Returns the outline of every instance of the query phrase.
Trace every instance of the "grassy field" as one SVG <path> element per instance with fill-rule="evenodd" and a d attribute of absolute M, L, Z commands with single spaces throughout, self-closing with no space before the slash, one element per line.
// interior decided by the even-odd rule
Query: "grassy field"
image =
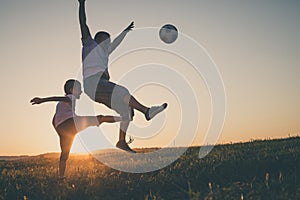
<path fill-rule="evenodd" d="M 176 161 L 167 167 L 153 172 L 138 174 L 127 173 L 118 171 L 105 166 L 91 156 L 71 156 L 68 163 L 67 180 L 63 181 L 57 181 L 57 167 L 59 154 L 48 154 L 16 160 L 0 161 L 0 199 L 35 199 L 39 200 L 46 199 L 84 199 L 125 200 L 135 199 L 139 200 L 200 199 L 272 199 L 300 199 L 299 167 L 300 145 L 300 137 L 294 137 L 285 139 L 256 141 L 244 143 L 221 145 L 216 146 L 208 156 L 202 159 L 198 158 L 199 147 L 192 147 Z"/>

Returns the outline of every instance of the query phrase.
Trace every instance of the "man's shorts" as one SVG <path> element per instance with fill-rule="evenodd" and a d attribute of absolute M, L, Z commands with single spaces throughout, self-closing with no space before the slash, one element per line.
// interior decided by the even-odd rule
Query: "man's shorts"
<path fill-rule="evenodd" d="M 114 83 L 104 78 L 100 78 L 100 74 L 96 74 L 85 79 L 84 82 L 84 90 L 87 95 L 93 100 L 99 103 L 101 103 L 114 110 L 118 113 L 119 113 L 123 120 L 127 121 L 131 121 L 134 115 L 134 109 L 124 102 L 124 98 L 126 95 L 130 95 L 129 91 L 124 87 Z"/>

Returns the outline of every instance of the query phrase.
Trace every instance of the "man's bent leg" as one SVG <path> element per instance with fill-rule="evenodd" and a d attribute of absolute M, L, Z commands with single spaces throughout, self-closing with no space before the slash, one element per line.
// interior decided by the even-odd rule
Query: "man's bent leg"
<path fill-rule="evenodd" d="M 121 123 L 120 121 L 120 126 L 119 139 L 118 144 L 117 142 L 116 146 L 121 149 L 132 153 L 136 153 L 135 151 L 130 148 L 126 142 L 126 132 L 128 128 L 130 122 L 128 121 L 122 121 Z"/>
<path fill-rule="evenodd" d="M 129 94 L 124 96 L 124 103 L 127 104 L 133 108 L 138 110 L 144 114 L 146 119 L 149 120 L 150 120 L 159 113 L 166 109 L 167 105 L 167 103 L 165 103 L 159 106 L 153 106 L 149 108 L 145 106 L 135 99 L 132 95 Z"/>
<path fill-rule="evenodd" d="M 149 108 L 140 103 L 139 101 L 135 99 L 136 98 L 129 94 L 127 95 L 125 95 L 124 98 L 124 103 L 129 104 L 129 106 L 143 113 L 143 114 L 147 114 L 145 113 L 147 112 Z"/>
<path fill-rule="evenodd" d="M 129 125 L 129 121 L 124 121 L 120 122 L 120 124 L 119 137 L 119 141 L 126 141 L 126 133 Z"/>

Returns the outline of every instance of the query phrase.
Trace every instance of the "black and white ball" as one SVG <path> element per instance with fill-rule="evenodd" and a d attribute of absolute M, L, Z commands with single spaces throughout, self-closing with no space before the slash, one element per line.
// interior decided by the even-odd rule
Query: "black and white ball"
<path fill-rule="evenodd" d="M 168 44 L 170 44 L 174 42 L 177 38 L 178 36 L 178 32 L 177 28 L 173 25 L 169 24 L 165 24 L 167 25 L 162 26 L 159 32 L 159 36 L 162 41 Z"/>

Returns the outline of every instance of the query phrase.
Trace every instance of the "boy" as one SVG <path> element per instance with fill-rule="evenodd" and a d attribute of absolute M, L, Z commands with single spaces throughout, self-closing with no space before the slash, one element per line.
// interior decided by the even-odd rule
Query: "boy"
<path fill-rule="evenodd" d="M 59 164 L 59 179 L 64 179 L 64 176 L 66 168 L 66 162 L 69 157 L 71 147 L 74 139 L 77 133 L 91 126 L 98 126 L 105 121 L 109 123 L 121 121 L 121 117 L 109 116 L 104 116 L 100 115 L 96 116 L 77 116 L 75 113 L 75 105 L 76 99 L 79 99 L 82 93 L 81 86 L 80 82 L 76 80 L 71 79 L 67 80 L 64 86 L 65 96 L 59 97 L 50 97 L 42 98 L 36 97 L 31 100 L 32 105 L 39 104 L 52 101 L 58 101 L 55 114 L 52 123 L 55 129 L 59 136 L 60 142 L 61 152 Z"/>
<path fill-rule="evenodd" d="M 122 119 L 120 123 L 119 142 L 115 145 L 119 148 L 130 152 L 134 152 L 128 145 L 125 140 L 126 132 L 134 114 L 134 109 L 142 112 L 147 120 L 151 120 L 156 115 L 166 109 L 167 104 L 165 103 L 159 106 L 146 107 L 135 99 L 126 88 L 109 81 L 110 78 L 108 70 L 108 60 L 109 56 L 123 40 L 127 33 L 134 28 L 134 21 L 118 36 L 111 43 L 110 35 L 109 33 L 101 31 L 97 33 L 93 40 L 86 22 L 85 5 L 85 0 L 79 0 L 79 19 L 82 39 L 81 37 L 83 47 L 82 50 L 83 76 L 84 82 L 84 92 L 93 100 L 99 103 L 101 103 L 114 110 L 121 115 Z"/>

